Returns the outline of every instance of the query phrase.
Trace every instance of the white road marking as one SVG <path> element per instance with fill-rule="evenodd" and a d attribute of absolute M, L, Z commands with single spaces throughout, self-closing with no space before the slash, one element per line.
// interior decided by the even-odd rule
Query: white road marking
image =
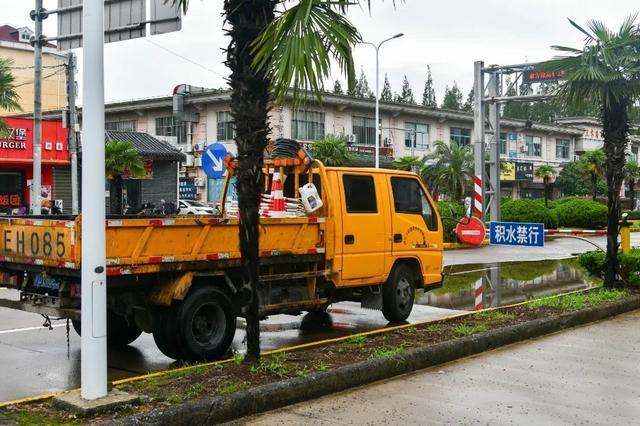
<path fill-rule="evenodd" d="M 45 329 L 48 327 L 41 326 L 38 326 L 34 327 L 30 327 L 15 329 L 4 330 L 0 330 L 0 334 L 5 334 L 19 332 L 25 331 L 29 331 L 41 329 Z M 54 328 L 66 326 L 66 324 L 54 324 L 50 327 Z"/>

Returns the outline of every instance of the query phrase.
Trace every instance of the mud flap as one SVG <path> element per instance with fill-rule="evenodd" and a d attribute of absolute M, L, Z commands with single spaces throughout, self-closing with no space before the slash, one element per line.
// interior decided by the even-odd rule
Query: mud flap
<path fill-rule="evenodd" d="M 364 291 L 361 298 L 361 307 L 367 309 L 382 310 L 382 295 L 381 286 L 371 286 Z"/>

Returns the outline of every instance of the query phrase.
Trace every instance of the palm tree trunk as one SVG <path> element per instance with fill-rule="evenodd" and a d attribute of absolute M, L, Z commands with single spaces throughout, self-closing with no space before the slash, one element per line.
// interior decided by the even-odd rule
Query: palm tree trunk
<path fill-rule="evenodd" d="M 630 202 L 631 206 L 630 205 L 630 210 L 634 210 L 635 208 L 635 179 L 629 179 L 630 198 Z"/>
<path fill-rule="evenodd" d="M 111 214 L 119 215 L 122 214 L 123 206 L 123 180 L 121 175 L 115 174 L 110 181 L 109 188 L 109 209 Z"/>
<path fill-rule="evenodd" d="M 548 184 L 548 178 L 544 178 L 543 181 L 544 191 L 544 195 L 545 207 L 548 207 L 548 195 L 549 191 Z"/>
<path fill-rule="evenodd" d="M 591 174 L 592 184 L 592 200 L 595 201 L 597 200 L 597 180 L 598 176 L 594 173 Z"/>
<path fill-rule="evenodd" d="M 229 83 L 232 90 L 231 101 L 231 111 L 235 121 L 236 141 L 238 152 L 237 185 L 239 209 L 239 235 L 242 264 L 241 270 L 243 286 L 250 289 L 251 296 L 245 309 L 247 336 L 247 361 L 259 360 L 260 354 L 258 277 L 259 273 L 259 216 L 258 211 L 262 178 L 263 153 L 267 143 L 267 137 L 270 130 L 267 122 L 269 107 L 269 78 L 262 72 L 255 72 L 252 67 L 253 56 L 251 52 L 253 43 L 266 25 L 274 19 L 275 0 L 225 0 L 224 9 L 227 25 L 227 35 L 231 38 L 227 51 L 226 65 L 231 69 Z"/>
<path fill-rule="evenodd" d="M 618 243 L 620 208 L 620 192 L 624 178 L 624 168 L 626 157 L 626 148 L 628 144 L 629 124 L 627 105 L 612 101 L 611 105 L 603 110 L 604 151 L 606 155 L 607 202 L 608 212 L 607 237 L 607 252 L 604 275 L 604 287 L 611 288 L 617 286 L 617 278 L 619 270 L 618 253 Z"/>

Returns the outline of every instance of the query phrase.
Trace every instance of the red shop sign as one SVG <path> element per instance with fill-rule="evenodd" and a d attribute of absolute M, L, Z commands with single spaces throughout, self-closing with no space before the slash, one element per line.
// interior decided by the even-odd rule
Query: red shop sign
<path fill-rule="evenodd" d="M 3 120 L 9 130 L 8 134 L 0 136 L 0 161 L 13 162 L 32 162 L 33 158 L 33 120 L 20 118 L 4 118 Z M 60 164 L 66 164 L 70 163 L 70 158 L 68 150 L 68 130 L 62 128 L 62 121 L 42 120 L 42 137 L 41 154 L 43 163 Z"/>

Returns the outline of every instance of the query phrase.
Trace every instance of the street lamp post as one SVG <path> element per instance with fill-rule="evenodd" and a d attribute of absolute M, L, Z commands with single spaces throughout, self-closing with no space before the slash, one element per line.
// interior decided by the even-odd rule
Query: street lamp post
<path fill-rule="evenodd" d="M 375 152 L 375 168 L 379 168 L 379 160 L 380 138 L 379 108 L 379 50 L 382 45 L 386 42 L 403 36 L 403 33 L 399 33 L 382 41 L 377 45 L 373 43 L 364 41 L 363 44 L 367 44 L 373 46 L 376 51 L 376 68 L 375 91 L 375 123 L 376 129 Z"/>

